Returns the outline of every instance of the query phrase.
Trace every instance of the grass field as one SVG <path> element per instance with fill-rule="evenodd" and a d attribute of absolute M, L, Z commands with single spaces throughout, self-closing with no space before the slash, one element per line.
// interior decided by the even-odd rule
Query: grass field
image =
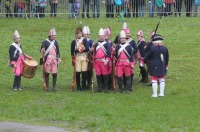
<path fill-rule="evenodd" d="M 151 87 L 146 86 L 138 82 L 138 65 L 136 68 L 133 87 L 134 91 L 129 94 L 111 93 L 107 94 L 101 93 L 96 93 L 92 94 L 91 91 L 79 92 L 76 91 L 72 93 L 70 91 L 73 69 L 71 64 L 70 47 L 71 42 L 74 38 L 74 31 L 81 19 L 72 20 L 60 18 L 52 19 L 48 18 L 42 19 L 0 19 L 0 54 L 1 52 L 0 60 L 1 64 L 0 69 L 0 121 L 9 121 L 48 126 L 55 126 L 64 128 L 73 131 L 82 131 L 109 132 L 114 131 L 118 132 L 131 131 L 165 132 L 174 131 L 191 131 L 200 131 L 200 98 L 199 94 L 200 80 L 200 56 L 199 51 L 200 47 L 199 40 L 200 18 L 173 17 L 169 18 L 162 18 L 158 32 L 159 34 L 163 35 L 165 39 L 163 43 L 168 47 L 170 56 L 169 67 L 168 73 L 166 79 L 165 97 L 155 99 L 150 97 L 152 93 Z M 55 27 L 57 31 L 57 39 L 59 43 L 61 53 L 62 63 L 59 67 L 58 80 L 57 82 L 58 92 L 51 92 L 45 93 L 42 89 L 42 67 L 38 66 L 35 77 L 31 79 L 22 78 L 22 85 L 23 91 L 12 91 L 13 75 L 12 69 L 7 67 L 8 49 L 12 42 L 12 35 L 16 29 L 19 31 L 24 52 L 38 60 L 41 56 L 39 51 L 42 41 L 47 38 L 48 32 L 51 27 Z M 111 26 L 112 30 L 112 40 L 119 33 L 123 24 L 116 19 L 83 19 L 82 23 L 89 26 L 91 31 L 91 38 L 96 41 L 99 29 Z M 149 40 L 150 32 L 157 26 L 158 18 L 151 18 L 126 19 L 132 35 L 135 40 L 136 33 L 140 28 L 144 30 L 145 39 Z"/>

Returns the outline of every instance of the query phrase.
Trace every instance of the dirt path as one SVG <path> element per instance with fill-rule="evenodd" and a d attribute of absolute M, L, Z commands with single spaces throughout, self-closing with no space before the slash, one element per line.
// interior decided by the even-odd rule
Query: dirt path
<path fill-rule="evenodd" d="M 69 132 L 71 131 L 67 131 L 61 128 L 53 127 L 37 126 L 25 124 L 12 122 L 0 122 L 0 132 Z"/>

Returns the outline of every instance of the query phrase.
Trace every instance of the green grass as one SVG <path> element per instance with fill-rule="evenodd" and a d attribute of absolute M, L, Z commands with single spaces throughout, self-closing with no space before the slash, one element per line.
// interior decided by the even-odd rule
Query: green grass
<path fill-rule="evenodd" d="M 111 93 L 107 94 L 101 93 L 96 93 L 92 94 L 91 91 L 79 92 L 76 91 L 72 93 L 70 91 L 73 69 L 71 64 L 70 47 L 71 42 L 74 38 L 74 32 L 80 21 L 89 26 L 91 30 L 91 38 L 96 41 L 99 29 L 111 26 L 112 30 L 112 40 L 119 33 L 123 24 L 116 19 L 80 19 L 72 20 L 60 18 L 52 19 L 44 18 L 46 19 L 0 19 L 0 54 L 1 52 L 0 60 L 1 64 L 0 69 L 0 121 L 11 121 L 31 124 L 62 127 L 67 130 L 78 131 L 84 130 L 100 132 L 113 131 L 121 132 L 128 131 L 148 131 L 157 132 L 161 131 L 165 132 L 174 131 L 200 131 L 200 119 L 199 102 L 200 98 L 199 93 L 200 56 L 199 51 L 200 47 L 199 42 L 199 38 L 200 18 L 172 17 L 171 18 L 162 18 L 158 32 L 165 37 L 164 44 L 168 47 L 170 55 L 169 68 L 166 81 L 165 97 L 153 99 L 150 97 L 152 93 L 151 87 L 138 83 L 138 65 L 136 68 L 134 82 L 134 91 L 129 94 Z M 24 52 L 38 60 L 41 56 L 39 51 L 42 41 L 47 38 L 48 32 L 51 27 L 56 27 L 57 31 L 57 39 L 59 43 L 61 53 L 62 63 L 59 67 L 57 86 L 59 90 L 57 93 L 51 92 L 46 93 L 42 91 L 42 67 L 38 66 L 35 77 L 31 79 L 22 78 L 22 85 L 23 91 L 20 92 L 12 91 L 13 76 L 12 69 L 7 67 L 8 49 L 12 42 L 12 36 L 15 29 L 18 29 L 21 36 L 21 42 Z M 143 29 L 146 40 L 149 40 L 150 33 L 156 26 L 159 18 L 139 18 L 137 19 L 126 19 L 132 35 L 135 40 L 138 29 Z"/>

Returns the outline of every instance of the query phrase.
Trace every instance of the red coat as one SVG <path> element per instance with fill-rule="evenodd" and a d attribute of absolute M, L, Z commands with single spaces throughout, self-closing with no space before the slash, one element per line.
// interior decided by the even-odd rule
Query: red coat
<path fill-rule="evenodd" d="M 175 2 L 175 0 L 164 0 L 164 3 L 167 3 L 171 4 Z"/>

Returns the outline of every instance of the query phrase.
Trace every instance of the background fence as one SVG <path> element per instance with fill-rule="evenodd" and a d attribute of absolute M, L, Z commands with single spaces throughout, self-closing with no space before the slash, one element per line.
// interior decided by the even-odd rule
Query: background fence
<path fill-rule="evenodd" d="M 41 0 L 21 0 L 24 4 L 24 7 L 20 2 L 20 0 L 13 1 L 14 0 L 0 0 L 0 16 L 3 17 L 41 17 L 39 18 L 46 17 L 55 17 L 78 18 L 76 17 L 86 18 L 90 17 L 97 18 L 104 18 L 123 17 L 152 17 L 157 15 L 172 16 L 197 16 L 198 12 L 198 0 L 184 0 L 175 0 L 175 2 L 172 0 L 163 0 L 165 1 L 169 1 L 169 3 L 165 2 L 166 3 L 159 3 L 159 0 L 132 0 L 128 2 L 124 1 L 125 2 L 120 1 L 106 0 L 58 0 L 58 3 L 51 3 L 51 0 L 47 0 L 46 3 Z M 116 4 L 121 4 L 120 6 Z M 95 16 L 94 14 L 95 11 Z"/>

